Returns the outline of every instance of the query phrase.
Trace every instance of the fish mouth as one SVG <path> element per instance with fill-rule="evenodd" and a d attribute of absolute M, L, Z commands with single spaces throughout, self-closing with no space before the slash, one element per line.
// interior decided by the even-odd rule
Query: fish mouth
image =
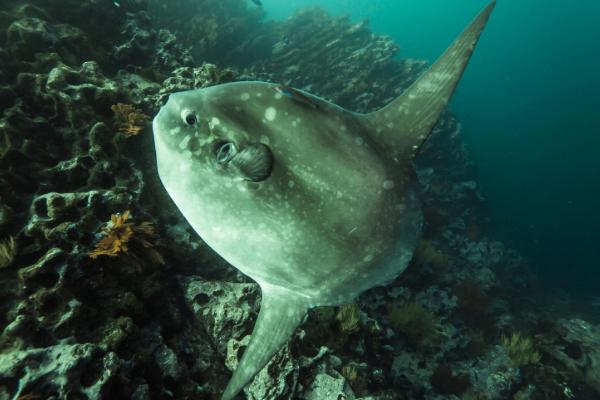
<path fill-rule="evenodd" d="M 261 182 L 267 180 L 272 174 L 274 163 L 274 158 L 273 153 L 269 147 L 262 143 L 252 143 L 244 147 L 238 151 L 233 143 L 229 142 L 221 142 L 217 147 L 216 154 L 217 162 L 243 179 L 252 182 Z"/>

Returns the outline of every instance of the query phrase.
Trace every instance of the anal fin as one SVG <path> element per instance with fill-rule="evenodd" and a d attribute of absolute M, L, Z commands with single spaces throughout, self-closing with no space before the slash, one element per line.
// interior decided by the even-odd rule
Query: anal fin
<path fill-rule="evenodd" d="M 289 340 L 297 327 L 302 321 L 309 307 L 309 303 L 306 297 L 277 286 L 261 284 L 262 294 L 261 308 L 249 343 L 222 396 L 222 400 L 231 400 L 253 379 L 272 358 L 275 353 Z"/>

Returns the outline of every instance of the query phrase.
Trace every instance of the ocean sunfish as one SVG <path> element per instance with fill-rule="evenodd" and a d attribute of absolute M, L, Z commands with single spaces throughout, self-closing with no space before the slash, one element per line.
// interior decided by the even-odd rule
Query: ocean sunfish
<path fill-rule="evenodd" d="M 381 110 L 368 114 L 353 113 L 308 93 L 285 86 L 263 82 L 238 82 L 172 94 L 153 121 L 153 126 L 158 172 L 164 186 L 183 215 L 205 242 L 228 262 L 258 283 L 262 292 L 262 303 L 250 342 L 223 395 L 224 400 L 233 399 L 271 359 L 281 346 L 286 343 L 311 307 L 337 305 L 351 302 L 366 289 L 389 283 L 404 271 L 411 259 L 422 230 L 423 215 L 417 193 L 417 182 L 413 160 L 449 101 L 495 4 L 491 2 L 445 52 L 436 63 L 399 97 Z"/>

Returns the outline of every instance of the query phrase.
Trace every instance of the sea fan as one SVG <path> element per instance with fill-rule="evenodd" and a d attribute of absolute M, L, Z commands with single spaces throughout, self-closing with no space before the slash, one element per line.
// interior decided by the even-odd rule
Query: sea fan
<path fill-rule="evenodd" d="M 115 124 L 115 128 L 126 137 L 136 136 L 144 129 L 150 118 L 140 110 L 129 104 L 118 103 L 111 106 L 111 110 L 114 112 Z"/>
<path fill-rule="evenodd" d="M 164 264 L 163 258 L 153 247 L 153 240 L 155 236 L 155 231 L 153 225 L 149 222 L 143 222 L 137 225 L 128 221 L 130 218 L 130 211 L 128 210 L 120 214 L 115 214 L 111 215 L 111 221 L 102 230 L 105 235 L 96 245 L 95 249 L 88 254 L 93 260 L 100 256 L 104 256 L 115 257 L 122 254 L 129 254 L 129 245 L 132 244 L 136 247 L 142 249 L 156 262 L 160 264 Z"/>

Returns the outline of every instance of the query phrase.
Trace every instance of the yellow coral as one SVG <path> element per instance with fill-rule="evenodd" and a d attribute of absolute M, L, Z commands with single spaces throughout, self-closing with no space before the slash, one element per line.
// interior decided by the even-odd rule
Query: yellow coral
<path fill-rule="evenodd" d="M 116 256 L 122 253 L 127 253 L 128 251 L 127 243 L 133 235 L 133 227 L 131 223 L 126 222 L 130 216 L 129 209 L 120 215 L 114 213 L 111 217 L 111 221 L 108 226 L 101 230 L 107 235 L 98 243 L 93 251 L 89 253 L 90 257 L 94 259 L 101 255 L 112 256 Z"/>
<path fill-rule="evenodd" d="M 128 243 L 132 243 L 137 244 L 145 248 L 154 261 L 164 265 L 164 261 L 158 252 L 152 248 L 153 245 L 151 241 L 155 234 L 154 228 L 150 222 L 143 222 L 137 225 L 127 221 L 130 219 L 130 211 L 128 210 L 121 214 L 113 214 L 107 227 L 101 228 L 106 236 L 99 241 L 94 249 L 88 254 L 93 260 L 102 255 L 112 257 L 122 254 L 127 254 L 129 251 Z"/>
<path fill-rule="evenodd" d="M 115 124 L 115 128 L 126 137 L 136 136 L 143 130 L 149 120 L 148 116 L 144 114 L 142 110 L 135 108 L 133 105 L 121 103 L 116 104 L 111 106 L 111 110 L 114 112 Z"/>
<path fill-rule="evenodd" d="M 339 322 L 341 331 L 346 334 L 349 334 L 357 331 L 360 325 L 359 309 L 357 305 L 353 304 L 347 304 L 341 306 L 339 311 L 337 315 L 337 319 Z"/>
<path fill-rule="evenodd" d="M 13 262 L 17 252 L 17 248 L 15 239 L 12 236 L 7 239 L 0 242 L 0 269 L 7 267 Z"/>
<path fill-rule="evenodd" d="M 516 367 L 520 367 L 524 365 L 537 363 L 541 360 L 541 356 L 539 352 L 535 350 L 532 339 L 528 337 L 524 337 L 519 333 L 515 331 L 510 338 L 503 335 L 501 338 L 501 344 L 506 351 L 512 363 Z"/>

